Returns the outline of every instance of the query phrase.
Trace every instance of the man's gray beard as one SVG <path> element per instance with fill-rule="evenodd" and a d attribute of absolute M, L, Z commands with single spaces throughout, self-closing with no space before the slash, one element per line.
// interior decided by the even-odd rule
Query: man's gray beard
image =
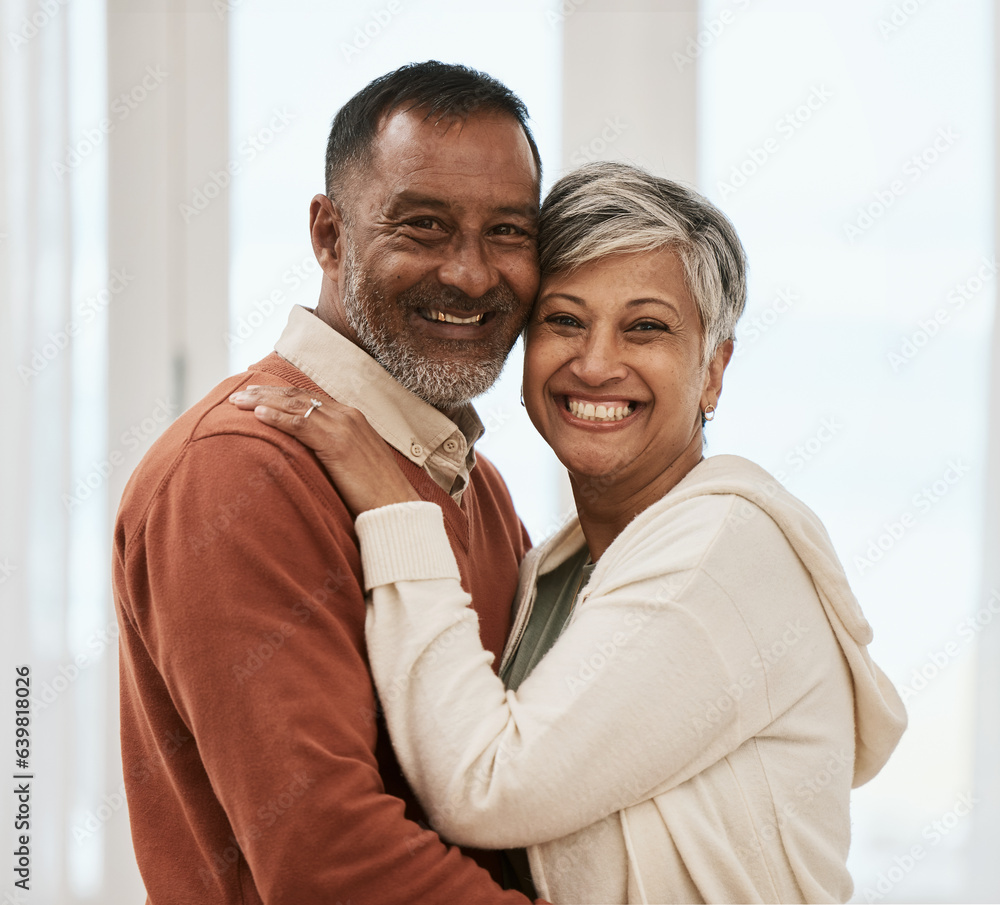
<path fill-rule="evenodd" d="M 394 304 L 409 310 L 419 307 L 455 307 L 455 299 L 446 292 L 432 293 L 419 285 L 401 293 L 395 303 L 388 302 L 382 293 L 355 265 L 353 250 L 349 245 L 345 265 L 346 292 L 343 302 L 347 322 L 357 335 L 359 345 L 401 384 L 420 398 L 439 409 L 455 408 L 486 392 L 499 378 L 518 331 L 506 346 L 502 337 L 496 335 L 482 347 L 483 357 L 475 361 L 449 362 L 424 356 L 413 347 L 407 335 L 391 335 L 379 314 Z M 519 305 L 509 287 L 500 287 L 486 307 L 497 307 L 509 311 Z"/>

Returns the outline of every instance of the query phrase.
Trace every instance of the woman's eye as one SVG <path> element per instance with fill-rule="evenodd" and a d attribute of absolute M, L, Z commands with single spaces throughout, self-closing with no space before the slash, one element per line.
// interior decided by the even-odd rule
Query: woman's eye
<path fill-rule="evenodd" d="M 669 332 L 669 328 L 664 324 L 658 322 L 648 321 L 643 321 L 634 325 L 631 329 L 637 332 L 653 332 L 660 331 Z"/>
<path fill-rule="evenodd" d="M 561 314 L 556 314 L 545 318 L 545 322 L 549 324 L 558 326 L 575 327 L 579 326 L 579 323 L 576 319 L 569 315 Z"/>

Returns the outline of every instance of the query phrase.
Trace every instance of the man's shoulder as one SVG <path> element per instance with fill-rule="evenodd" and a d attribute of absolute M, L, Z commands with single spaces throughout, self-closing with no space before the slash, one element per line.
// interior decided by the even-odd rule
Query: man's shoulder
<path fill-rule="evenodd" d="M 240 410 L 228 401 L 231 394 L 249 385 L 297 386 L 316 392 L 320 391 L 310 379 L 273 353 L 260 362 L 250 366 L 246 371 L 226 378 L 180 416 L 162 437 L 181 444 L 213 436 L 255 437 L 273 441 L 288 436 L 263 424 L 250 412 Z"/>
<path fill-rule="evenodd" d="M 119 521 L 139 519 L 155 497 L 177 482 L 177 472 L 183 473 L 184 492 L 213 492 L 213 488 L 226 484 L 235 469 L 245 471 L 264 468 L 275 474 L 287 468 L 289 462 L 309 463 L 308 471 L 321 477 L 322 473 L 309 450 L 292 437 L 259 421 L 251 411 L 240 410 L 228 401 L 230 394 L 248 385 L 312 385 L 303 374 L 300 380 L 291 379 L 278 368 L 271 367 L 269 358 L 244 372 L 225 379 L 177 418 L 151 446 L 131 476 L 123 494 L 119 514 Z"/>
<path fill-rule="evenodd" d="M 143 458 L 136 470 L 136 474 L 158 474 L 168 471 L 176 457 L 198 442 L 213 437 L 232 437 L 235 443 L 241 442 L 241 438 L 263 440 L 272 445 L 292 446 L 287 435 L 263 424 L 250 412 L 241 410 L 229 402 L 229 396 L 243 387 L 254 384 L 287 386 L 292 382 L 267 367 L 268 358 L 244 372 L 226 378 L 180 415 L 154 443 Z"/>

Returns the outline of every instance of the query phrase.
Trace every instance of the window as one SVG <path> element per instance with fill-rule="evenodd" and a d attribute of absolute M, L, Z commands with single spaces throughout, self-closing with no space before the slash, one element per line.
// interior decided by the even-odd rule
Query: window
<path fill-rule="evenodd" d="M 997 276 L 992 233 L 992 29 L 990 4 L 850 3 L 831 4 L 712 2 L 702 4 L 700 187 L 733 218 L 750 256 L 750 299 L 717 419 L 710 433 L 709 452 L 737 452 L 761 463 L 818 512 L 829 530 L 875 633 L 872 653 L 905 697 L 911 725 L 882 775 L 854 794 L 855 833 L 850 863 L 858 901 L 957 901 L 967 894 L 974 869 L 968 859 L 975 732 L 988 730 L 973 720 L 978 614 L 990 612 L 980 590 L 989 344 Z"/>
<path fill-rule="evenodd" d="M 319 271 L 309 242 L 307 212 L 311 197 L 323 190 L 324 153 L 330 122 L 337 109 L 370 80 L 408 62 L 431 59 L 469 64 L 499 78 L 524 100 L 532 116 L 531 127 L 550 174 L 559 158 L 561 19 L 546 6 L 524 0 L 498 7 L 459 3 L 454 0 L 424 0 L 418 3 L 375 3 L 357 7 L 329 6 L 284 6 L 235 8 L 231 14 L 232 60 L 231 158 L 241 163 L 231 188 L 232 257 L 230 330 L 227 339 L 234 373 L 268 354 L 283 328 L 290 305 L 315 306 L 319 291 Z M 552 530 L 554 515 L 564 509 L 561 467 L 537 436 L 519 404 L 520 350 L 517 346 L 497 387 L 476 403 L 488 432 L 479 448 L 497 464 L 511 488 L 524 521 L 535 538 Z M 294 59 L 295 65 L 261 66 L 261 60 Z"/>

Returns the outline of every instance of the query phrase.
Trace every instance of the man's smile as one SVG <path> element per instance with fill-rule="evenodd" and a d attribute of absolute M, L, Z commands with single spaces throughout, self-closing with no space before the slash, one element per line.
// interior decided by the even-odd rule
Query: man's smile
<path fill-rule="evenodd" d="M 457 314 L 440 309 L 432 308 L 422 308 L 417 311 L 427 321 L 463 325 L 473 325 L 478 326 L 484 324 L 493 313 L 488 311 L 472 312 L 464 312 Z"/>

